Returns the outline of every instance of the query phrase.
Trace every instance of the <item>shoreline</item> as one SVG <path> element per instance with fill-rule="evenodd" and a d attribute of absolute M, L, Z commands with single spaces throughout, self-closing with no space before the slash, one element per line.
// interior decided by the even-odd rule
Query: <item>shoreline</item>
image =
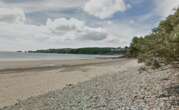
<path fill-rule="evenodd" d="M 123 59 L 125 58 L 114 57 L 116 58 L 111 57 L 110 58 L 106 58 L 88 59 L 84 59 L 68 60 L 33 60 L 17 61 L 0 61 L 0 74 L 5 74 L 18 72 L 31 71 L 42 71 L 53 70 L 61 68 L 69 67 L 74 66 L 93 65 L 106 63 L 115 62 L 114 59 L 118 61 Z"/>
<path fill-rule="evenodd" d="M 76 110 L 83 109 L 87 110 L 110 109 L 130 109 L 135 110 L 142 109 L 151 110 L 149 109 L 172 110 L 178 110 L 177 102 L 179 98 L 177 94 L 178 86 L 177 78 L 179 75 L 179 71 L 169 67 L 165 67 L 155 70 L 146 67 L 142 64 L 138 64 L 137 59 L 132 59 L 123 58 L 119 59 L 115 59 L 101 60 L 102 59 L 94 60 L 78 60 L 66 62 L 53 61 L 47 62 L 42 61 L 37 64 L 37 62 L 31 62 L 25 65 L 26 69 L 31 69 L 28 67 L 40 64 L 48 64 L 60 65 L 65 62 L 65 67 L 50 69 L 40 68 L 40 70 L 33 70 L 29 71 L 25 70 L 19 72 L 14 69 L 13 74 L 0 74 L 0 110 L 37 110 L 35 109 L 52 110 L 56 109 L 69 110 L 73 109 Z M 16 65 L 17 67 L 22 65 Z"/>
<path fill-rule="evenodd" d="M 115 73 L 115 66 L 120 66 L 120 64 L 124 64 L 128 62 L 127 59 L 96 59 L 94 60 L 63 60 L 36 61 L 20 61 L 6 62 L 0 63 L 0 98 L 0 107 L 6 106 L 14 104 L 18 102 L 18 100 L 23 100 L 28 98 L 32 96 L 36 96 L 47 93 L 50 91 L 54 91 L 55 90 L 64 88 L 67 84 L 77 84 L 77 83 L 92 79 L 92 78 L 106 74 L 111 74 Z"/>
<path fill-rule="evenodd" d="M 121 56 L 125 56 L 121 54 L 120 55 L 118 54 L 103 54 L 105 55 L 101 54 L 71 54 L 63 53 L 65 54 L 59 53 L 27 53 L 15 52 L 11 52 L 9 53 L 15 54 L 14 56 L 11 56 L 5 57 L 5 52 L 4 54 L 2 51 L 2 55 L 3 53 L 4 55 L 0 56 L 0 62 L 7 62 L 24 61 L 44 61 L 59 60 L 57 61 L 62 60 L 62 61 L 65 60 L 84 60 L 103 59 L 103 58 L 107 59 L 120 58 Z M 16 54 L 14 53 L 17 53 L 17 56 Z M 66 56 L 68 57 L 63 57 Z M 0 54 L 1 55 L 1 51 Z M 33 56 L 34 55 L 36 56 Z M 14 57 L 15 56 L 17 57 Z M 41 56 L 43 57 L 40 57 Z"/>

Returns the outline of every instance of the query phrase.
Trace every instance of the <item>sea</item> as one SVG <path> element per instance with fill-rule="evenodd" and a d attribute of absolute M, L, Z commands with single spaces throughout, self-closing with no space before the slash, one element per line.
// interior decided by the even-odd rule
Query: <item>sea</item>
<path fill-rule="evenodd" d="M 47 53 L 33 53 L 17 52 L 0 52 L 0 61 L 19 61 L 19 60 L 21 61 L 26 60 L 24 61 L 29 60 L 74 60 L 78 59 L 76 60 L 81 59 L 94 59 L 104 56 L 102 55 L 92 55 L 76 54 L 63 54 Z"/>

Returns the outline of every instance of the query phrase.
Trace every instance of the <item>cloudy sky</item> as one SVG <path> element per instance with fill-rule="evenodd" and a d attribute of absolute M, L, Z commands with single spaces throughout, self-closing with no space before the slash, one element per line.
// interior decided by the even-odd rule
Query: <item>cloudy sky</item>
<path fill-rule="evenodd" d="M 0 51 L 11 50 L 9 51 L 24 50 L 54 48 L 62 48 L 93 47 L 97 46 L 102 47 L 113 47 L 124 46 L 128 45 L 133 37 L 143 35 L 150 33 L 151 29 L 157 26 L 160 20 L 165 19 L 169 14 L 175 13 L 173 9 L 179 7 L 179 0 L 0 0 Z"/>

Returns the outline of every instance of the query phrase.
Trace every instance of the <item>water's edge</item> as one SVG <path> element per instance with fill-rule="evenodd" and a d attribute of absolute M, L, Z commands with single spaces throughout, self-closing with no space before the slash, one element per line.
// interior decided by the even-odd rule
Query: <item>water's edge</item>
<path fill-rule="evenodd" d="M 74 60 L 78 59 L 76 60 L 85 59 L 92 59 L 101 58 L 116 57 L 116 54 L 115 56 L 113 55 L 92 55 L 76 54 L 63 54 L 47 53 L 30 53 L 14 52 L 0 52 L 0 61 L 24 61 L 28 60 L 26 61 L 33 60 Z"/>

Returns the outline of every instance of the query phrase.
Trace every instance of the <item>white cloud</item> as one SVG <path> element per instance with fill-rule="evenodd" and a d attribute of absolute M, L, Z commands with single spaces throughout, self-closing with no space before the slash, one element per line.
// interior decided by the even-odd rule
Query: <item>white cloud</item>
<path fill-rule="evenodd" d="M 56 48 L 63 47 L 77 47 L 81 45 L 89 45 L 94 43 L 92 42 L 100 42 L 106 39 L 107 35 L 106 31 L 103 29 L 99 27 L 91 27 L 86 25 L 85 22 L 79 20 L 74 18 L 67 19 L 65 18 L 60 18 L 53 20 L 53 21 L 49 19 L 45 25 L 40 25 L 42 26 L 28 24 L 19 18 L 20 15 L 25 15 L 23 12 L 19 11 L 15 11 L 15 13 L 12 9 L 12 13 L 9 9 L 2 9 L 4 10 L 8 10 L 8 14 L 1 14 L 0 18 L 4 18 L 8 15 L 14 15 L 8 19 L 10 19 L 14 22 L 10 22 L 5 20 L 4 19 L 0 20 L 0 49 L 2 50 L 4 46 L 6 46 L 8 50 L 27 49 L 33 49 L 48 48 L 52 47 L 53 48 L 58 47 Z"/>
<path fill-rule="evenodd" d="M 57 10 L 58 8 L 58 11 L 70 8 L 75 8 L 83 6 L 84 0 L 23 0 L 21 1 L 19 0 L 19 2 L 15 2 L 14 0 L 3 0 L 1 1 L 0 2 L 0 7 L 9 8 L 7 7 L 17 8 L 15 7 L 21 8 L 27 12 L 27 13 L 43 11 L 52 10 Z"/>
<path fill-rule="evenodd" d="M 86 4 L 84 8 L 84 10 L 90 14 L 100 18 L 103 19 L 111 17 L 117 12 L 121 11 L 122 12 L 126 10 L 126 6 L 123 0 L 89 0 Z"/>
<path fill-rule="evenodd" d="M 0 8 L 0 21 L 3 22 L 13 23 L 16 22 L 16 23 L 25 22 L 26 18 L 24 13 L 23 10 L 22 10 L 18 8 L 10 8 L 12 9 L 4 8 Z"/>
<path fill-rule="evenodd" d="M 87 26 L 83 21 L 78 20 L 74 18 L 67 19 L 65 18 L 61 18 L 57 19 L 53 21 L 49 19 L 47 22 L 47 26 L 51 32 L 57 35 L 62 36 L 62 34 L 65 38 L 67 36 L 69 37 L 63 39 L 70 39 L 77 40 L 75 39 L 82 40 L 94 40 L 92 41 L 98 40 L 102 40 L 106 38 L 107 34 L 104 29 L 100 28 L 101 27 L 97 28 L 99 27 L 96 28 Z M 70 37 L 71 36 L 73 37 Z"/>
<path fill-rule="evenodd" d="M 87 1 L 85 0 L 77 0 L 79 2 L 74 2 L 75 0 L 35 0 L 31 1 L 27 1 L 18 3 L 15 2 L 11 3 L 5 3 L 5 5 L 2 5 L 0 0 L 0 7 L 5 7 L 0 9 L 0 50 L 6 49 L 9 50 L 21 50 L 49 48 L 77 47 L 102 46 L 124 46 L 129 44 L 131 39 L 134 35 L 138 35 L 145 33 L 146 31 L 144 27 L 144 23 L 138 22 L 138 23 L 131 21 L 130 23 L 127 21 L 110 21 L 110 19 L 106 20 L 98 20 L 96 21 L 92 19 L 88 18 L 84 19 L 89 23 L 87 24 L 86 22 L 72 17 L 68 18 L 47 16 L 52 19 L 48 19 L 46 23 L 42 25 L 28 24 L 29 16 L 35 16 L 35 21 L 37 17 L 40 19 L 44 17 L 29 14 L 28 12 L 33 12 L 49 10 L 56 10 L 61 11 L 59 10 L 66 8 L 81 7 L 84 5 L 78 5 L 82 3 L 81 1 Z M 115 13 L 121 11 L 125 11 L 126 7 L 125 3 L 121 0 L 114 0 L 114 2 L 111 0 L 90 0 L 87 4 L 91 1 L 96 2 L 96 3 L 89 5 L 92 6 L 90 11 L 89 9 L 89 13 L 91 12 L 92 15 L 102 18 L 107 18 L 111 17 Z M 25 14 L 28 15 L 27 20 Z M 10 0 L 8 1 L 14 1 Z"/>
<path fill-rule="evenodd" d="M 53 21 L 50 19 L 47 20 L 47 25 L 49 29 L 56 33 L 60 32 L 64 32 L 69 31 L 67 32 L 72 31 L 79 31 L 83 29 L 85 25 L 85 23 L 74 18 L 69 19 L 63 18 L 59 18 L 61 19 L 56 19 Z"/>
<path fill-rule="evenodd" d="M 134 36 L 141 36 L 145 35 L 151 31 L 148 30 L 150 30 L 149 28 L 150 26 L 141 22 L 136 22 L 131 24 L 130 22 L 126 21 L 122 21 L 120 22 L 113 22 L 109 24 L 110 23 L 103 23 L 103 28 L 104 26 L 105 30 L 107 30 L 109 36 L 105 40 L 106 43 L 110 45 L 111 43 L 114 46 L 125 46 L 129 45 L 131 41 Z"/>
<path fill-rule="evenodd" d="M 0 20 L 0 50 L 3 50 L 4 48 L 8 50 L 25 50 L 32 49 L 53 48 L 73 47 L 77 47 L 102 46 L 125 46 L 129 44 L 131 39 L 135 35 L 139 35 L 143 34 L 140 32 L 146 32 L 147 28 L 145 31 L 144 26 L 145 25 L 135 25 L 141 23 L 132 23 L 132 25 L 128 22 L 115 22 L 111 21 L 105 22 L 99 22 L 99 27 L 92 27 L 88 25 L 83 21 L 73 18 L 68 19 L 66 18 L 57 18 L 59 19 L 50 20 L 52 19 L 47 20 L 46 24 L 38 26 L 38 25 L 27 24 L 24 20 L 17 20 L 17 21 L 22 23 L 13 22 L 9 22 L 5 20 Z M 23 11 L 24 10 L 21 10 L 20 14 L 14 14 L 18 16 L 21 15 L 25 15 Z M 1 14 L 1 17 L 6 16 L 6 14 Z M 12 17 L 15 21 L 16 21 L 16 17 Z M 9 11 L 10 15 L 14 12 Z"/>
<path fill-rule="evenodd" d="M 179 0 L 154 0 L 155 6 L 155 13 L 160 16 L 164 18 L 171 14 L 172 14 L 176 11 L 174 9 L 179 7 Z"/>
<path fill-rule="evenodd" d="M 96 28 L 98 29 L 89 29 L 85 30 L 82 34 L 81 32 L 81 36 L 77 39 L 84 41 L 100 41 L 104 40 L 108 37 L 106 32 L 105 31 L 100 29 L 101 28 Z"/>

